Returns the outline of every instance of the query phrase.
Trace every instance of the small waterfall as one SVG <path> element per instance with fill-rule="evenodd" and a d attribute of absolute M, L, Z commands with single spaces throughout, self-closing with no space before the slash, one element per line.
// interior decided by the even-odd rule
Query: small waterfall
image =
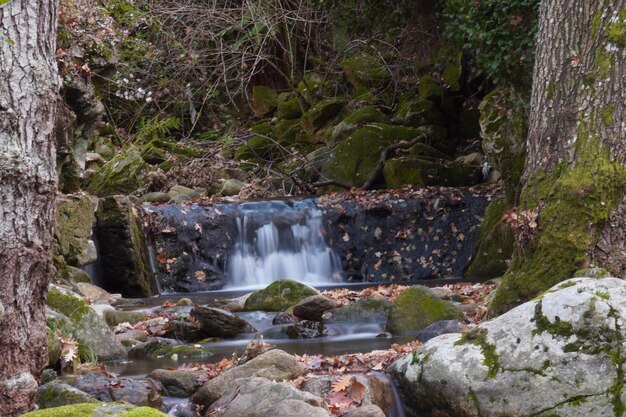
<path fill-rule="evenodd" d="M 228 261 L 230 287 L 241 287 L 265 285 L 280 279 L 291 279 L 308 283 L 330 283 L 333 275 L 341 273 L 341 262 L 338 255 L 328 246 L 323 225 L 323 212 L 314 205 L 312 199 L 298 201 L 279 201 L 244 203 L 240 205 L 236 221 L 238 234 L 234 251 Z"/>

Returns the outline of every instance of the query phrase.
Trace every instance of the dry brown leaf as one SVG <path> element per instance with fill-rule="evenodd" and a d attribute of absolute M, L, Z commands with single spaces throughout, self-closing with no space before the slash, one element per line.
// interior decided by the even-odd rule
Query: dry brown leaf
<path fill-rule="evenodd" d="M 350 387 L 350 395 L 352 399 L 355 403 L 360 404 L 363 400 L 365 398 L 366 392 L 366 387 L 361 383 L 354 379 Z"/>
<path fill-rule="evenodd" d="M 331 384 L 332 390 L 334 392 L 338 392 L 346 390 L 349 387 L 353 377 L 351 375 L 347 375 L 335 381 Z"/>

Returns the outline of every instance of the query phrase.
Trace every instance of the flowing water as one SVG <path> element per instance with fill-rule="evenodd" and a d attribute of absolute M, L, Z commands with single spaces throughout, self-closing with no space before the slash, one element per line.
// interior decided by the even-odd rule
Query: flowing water
<path fill-rule="evenodd" d="M 321 284 L 341 280 L 341 261 L 336 253 L 328 246 L 323 225 L 323 212 L 315 207 L 312 200 L 296 200 L 244 203 L 239 205 L 236 221 L 237 233 L 235 249 L 228 262 L 229 278 L 229 287 L 240 288 L 264 286 L 279 279 L 297 279 L 302 282 L 310 284 Z"/>

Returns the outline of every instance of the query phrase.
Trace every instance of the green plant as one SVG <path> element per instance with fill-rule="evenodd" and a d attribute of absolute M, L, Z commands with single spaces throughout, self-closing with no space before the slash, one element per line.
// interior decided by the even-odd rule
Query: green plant
<path fill-rule="evenodd" d="M 447 0 L 442 12 L 446 22 L 445 36 L 470 56 L 473 62 L 472 69 L 475 76 L 485 76 L 497 83 L 505 81 L 521 87 L 525 90 L 529 90 L 532 74 L 533 57 L 540 0 Z"/>
<path fill-rule="evenodd" d="M 181 128 L 181 122 L 180 118 L 173 116 L 169 116 L 161 119 L 158 115 L 151 119 L 143 118 L 135 136 L 135 142 L 142 143 L 146 143 L 156 139 L 161 139 L 170 136 L 172 132 Z"/>

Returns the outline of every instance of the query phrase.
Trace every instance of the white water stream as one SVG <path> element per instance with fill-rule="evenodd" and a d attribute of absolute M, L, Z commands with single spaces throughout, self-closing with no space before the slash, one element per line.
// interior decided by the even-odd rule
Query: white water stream
<path fill-rule="evenodd" d="M 229 259 L 230 287 L 246 287 L 263 286 L 280 279 L 290 279 L 312 284 L 329 283 L 341 273 L 341 262 L 337 254 L 328 246 L 325 236 L 322 211 L 315 207 L 312 202 L 304 200 L 290 203 L 278 201 L 262 203 L 242 203 L 240 212 L 236 220 L 238 233 L 237 242 L 234 252 Z"/>

